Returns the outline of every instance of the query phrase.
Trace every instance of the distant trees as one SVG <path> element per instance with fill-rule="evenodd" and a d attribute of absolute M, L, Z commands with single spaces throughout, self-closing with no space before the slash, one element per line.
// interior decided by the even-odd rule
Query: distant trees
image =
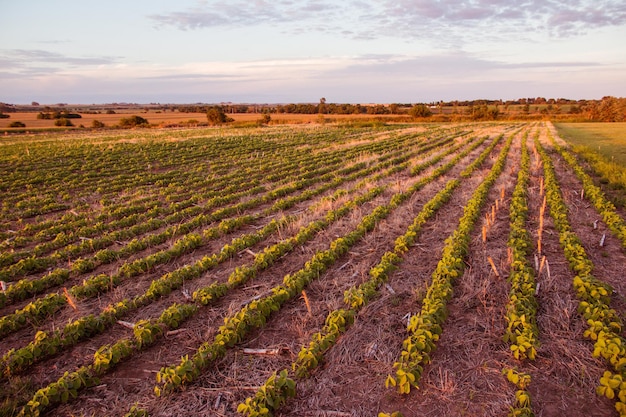
<path fill-rule="evenodd" d="M 497 107 L 491 108 L 486 104 L 481 104 L 476 106 L 469 106 L 467 112 L 471 119 L 476 121 L 485 120 L 496 120 L 500 113 Z"/>
<path fill-rule="evenodd" d="M 375 104 L 377 105 L 373 105 L 367 106 L 366 114 L 378 115 L 391 114 L 390 110 L 387 106 L 380 104 Z"/>
<path fill-rule="evenodd" d="M 71 113 L 66 110 L 60 111 L 62 112 L 57 111 L 49 112 L 41 112 L 37 115 L 37 119 L 44 119 L 48 120 L 59 119 L 63 118 L 66 119 L 72 119 L 83 118 L 80 114 L 75 113 Z"/>
<path fill-rule="evenodd" d="M 16 112 L 16 109 L 14 105 L 1 102 L 0 103 L 0 113 L 5 113 Z"/>
<path fill-rule="evenodd" d="M 626 98 L 618 98 L 611 96 L 604 96 L 600 102 L 594 101 L 587 104 L 584 111 L 585 115 L 592 121 L 617 122 L 626 121 Z"/>

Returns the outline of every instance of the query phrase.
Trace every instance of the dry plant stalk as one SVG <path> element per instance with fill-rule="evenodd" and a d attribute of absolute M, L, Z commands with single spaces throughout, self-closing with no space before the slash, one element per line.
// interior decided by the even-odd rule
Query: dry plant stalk
<path fill-rule="evenodd" d="M 307 295 L 305 291 L 306 290 L 302 290 L 302 297 L 304 300 L 309 316 L 312 316 L 312 313 L 310 303 Z"/>
<path fill-rule="evenodd" d="M 541 260 L 540 265 L 538 269 L 538 274 L 536 275 L 540 276 L 544 267 L 546 263 L 546 256 L 544 255 Z"/>
<path fill-rule="evenodd" d="M 542 176 L 540 179 L 540 196 L 543 195 L 544 195 L 544 179 Z"/>
<path fill-rule="evenodd" d="M 76 312 L 77 308 L 75 301 L 68 291 L 66 287 L 63 287 L 63 292 L 68 304 L 69 304 Z"/>
<path fill-rule="evenodd" d="M 244 354 L 259 355 L 277 355 L 281 352 L 279 348 L 257 348 L 259 349 L 251 348 L 244 348 L 243 351 Z"/>
<path fill-rule="evenodd" d="M 122 326 L 132 330 L 133 329 L 135 328 L 135 324 L 127 321 L 119 320 L 118 319 L 117 323 Z"/>
<path fill-rule="evenodd" d="M 541 254 L 542 249 L 541 244 L 541 236 L 539 236 L 537 243 L 537 249 L 539 254 Z"/>
<path fill-rule="evenodd" d="M 496 276 L 496 277 L 500 278 L 500 275 L 494 263 L 493 259 L 489 256 L 488 255 L 487 259 L 493 271 Z"/>
<path fill-rule="evenodd" d="M 540 209 L 539 219 L 538 238 L 537 246 L 538 248 L 538 253 L 541 254 L 542 230 L 543 232 L 544 222 L 544 216 L 547 202 L 546 200 L 546 196 L 544 196 L 542 205 Z"/>
<path fill-rule="evenodd" d="M 486 242 L 487 238 L 487 229 L 486 225 L 483 225 L 482 230 L 482 241 L 485 242 Z"/>

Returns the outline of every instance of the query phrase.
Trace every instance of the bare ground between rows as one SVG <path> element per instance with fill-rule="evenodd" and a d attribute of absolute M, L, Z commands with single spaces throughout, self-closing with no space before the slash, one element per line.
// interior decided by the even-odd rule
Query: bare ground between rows
<path fill-rule="evenodd" d="M 618 311 L 621 318 L 626 318 L 626 283 L 623 278 L 626 274 L 626 252 L 621 243 L 603 221 L 601 216 L 590 201 L 581 193 L 582 185 L 569 166 L 556 151 L 552 151 L 550 155 L 554 164 L 564 201 L 568 208 L 568 215 L 572 230 L 579 238 L 589 258 L 594 263 L 593 275 L 601 281 L 609 284 L 613 287 L 614 292 L 611 297 L 611 307 Z M 602 240 L 603 245 L 599 246 Z"/>
<path fill-rule="evenodd" d="M 296 400 L 289 403 L 281 415 L 324 415 L 329 412 L 343 412 L 352 415 L 372 415 L 373 410 L 382 411 L 381 405 L 387 396 L 383 387 L 385 377 L 398 353 L 405 333 L 406 312 L 415 312 L 424 293 L 430 274 L 438 261 L 444 238 L 455 228 L 455 222 L 449 220 L 459 218 L 463 207 L 480 179 L 476 175 L 462 186 L 462 191 L 456 191 L 450 202 L 443 207 L 434 220 L 426 224 L 417 244 L 405 256 L 405 260 L 391 277 L 389 283 L 396 294 L 392 294 L 386 289 L 381 289 L 382 297 L 364 308 L 358 316 L 355 324 L 328 353 L 326 363 L 322 368 L 316 371 L 313 377 L 300 383 Z M 375 263 L 369 261 L 368 268 Z"/>
<path fill-rule="evenodd" d="M 398 272 L 394 273 L 389 281 L 393 288 L 398 284 L 396 275 L 407 275 L 411 279 L 404 282 L 406 294 L 413 294 L 399 303 L 391 297 L 387 297 L 386 303 L 376 302 L 366 308 L 359 316 L 358 324 L 341 339 L 340 344 L 346 346 L 345 351 L 338 349 L 329 355 L 329 361 L 322 374 L 315 377 L 315 384 L 304 382 L 306 393 L 300 393 L 297 403 L 284 415 L 322 415 L 329 410 L 342 412 L 360 416 L 370 416 L 379 411 L 401 410 L 407 415 L 420 415 L 430 409 L 436 416 L 444 403 L 449 405 L 452 400 L 441 402 L 442 397 L 452 394 L 450 387 L 437 385 L 434 391 L 429 379 L 434 367 L 424 375 L 423 389 L 407 398 L 400 398 L 398 394 L 383 387 L 386 375 L 393 372 L 392 364 L 398 357 L 406 332 L 406 312 L 418 312 L 420 302 L 430 281 L 430 276 L 439 261 L 444 238 L 451 234 L 457 224 L 456 219 L 461 217 L 463 207 L 483 177 L 475 175 L 471 181 L 472 185 L 465 183 L 446 208 L 438 215 L 438 219 L 445 218 L 448 222 L 437 222 L 433 231 L 427 229 L 420 236 L 418 249 L 428 241 L 429 253 L 407 254 Z M 370 308 L 384 310 L 382 314 L 369 314 L 361 319 Z M 445 380 L 445 384 L 449 384 L 449 373 L 438 375 Z M 360 337 L 359 333 L 367 335 L 374 334 L 377 338 Z M 444 328 L 444 336 L 449 331 L 447 322 Z M 421 405 L 416 396 L 425 401 Z M 417 258 L 422 262 L 415 266 Z M 500 190 L 491 192 L 499 195 Z M 325 395 L 316 394 L 321 390 Z M 446 392 L 437 393 L 438 389 Z"/>
<path fill-rule="evenodd" d="M 546 256 L 546 266 L 536 278 L 538 287 L 537 296 L 538 305 L 537 318 L 540 345 L 536 360 L 519 365 L 520 370 L 530 373 L 532 380 L 528 389 L 531 394 L 533 409 L 536 416 L 568 415 L 575 416 L 602 416 L 613 415 L 613 407 L 609 400 L 599 397 L 595 392 L 595 388 L 603 371 L 601 362 L 591 356 L 592 344 L 582 336 L 587 324 L 577 312 L 578 301 L 575 296 L 572 283 L 573 275 L 569 268 L 559 241 L 559 234 L 555 227 L 547 206 L 544 218 L 541 254 L 538 254 L 536 240 L 538 236 L 540 208 L 543 203 L 543 195 L 540 195 L 540 183 L 543 176 L 542 164 L 535 157 L 531 157 L 531 173 L 529 189 L 529 215 L 527 227 L 535 242 L 534 256 Z M 557 175 L 561 174 L 560 167 L 555 166 Z M 561 184 L 561 190 L 567 191 L 566 185 Z M 574 220 L 570 218 L 571 225 L 575 226 Z M 543 141 L 545 132 L 541 132 Z"/>
<path fill-rule="evenodd" d="M 450 202 L 442 207 L 434 219 L 426 223 L 415 245 L 404 256 L 398 270 L 391 274 L 388 283 L 397 294 L 392 294 L 385 288 L 380 289 L 381 297 L 370 302 L 356 317 L 355 323 L 326 355 L 325 363 L 309 378 L 298 383 L 298 398 L 289 402 L 280 415 L 289 416 L 322 416 L 326 412 L 341 412 L 356 416 L 372 416 L 376 411 L 385 411 L 384 404 L 392 393 L 384 388 L 384 382 L 388 373 L 392 372 L 392 365 L 400 353 L 402 342 L 406 335 L 407 313 L 416 313 L 430 280 L 430 276 L 440 258 L 445 239 L 456 228 L 456 220 L 462 215 L 462 209 L 479 179 L 473 178 L 467 181 L 454 194 Z"/>
<path fill-rule="evenodd" d="M 136 356 L 133 361 L 138 364 L 134 369 L 152 369 L 143 375 L 142 383 L 133 383 L 132 392 L 129 391 L 130 387 L 112 388 L 107 390 L 107 405 L 99 405 L 95 408 L 100 412 L 112 413 L 114 409 L 109 408 L 109 404 L 114 404 L 120 398 L 124 397 L 127 405 L 135 399 L 140 400 L 151 393 L 154 382 L 154 373 L 161 365 L 177 363 L 182 355 L 193 353 L 190 346 L 197 346 L 204 340 L 211 339 L 211 330 L 207 334 L 206 324 L 209 320 L 204 314 L 210 314 L 218 320 L 225 315 L 236 311 L 241 305 L 242 301 L 248 300 L 252 295 L 263 292 L 263 289 L 256 288 L 253 293 L 240 294 L 234 299 L 225 298 L 209 310 L 205 310 L 184 325 L 190 331 L 184 335 L 184 340 L 174 341 L 167 347 L 159 346 L 144 352 Z M 307 249 L 301 254 L 296 251 L 284 262 L 277 263 L 271 271 L 267 271 L 254 281 L 268 288 L 272 285 L 272 281 L 278 282 L 287 273 L 295 271 L 318 249 L 311 245 L 307 245 Z M 124 366 L 104 378 L 103 382 L 109 387 L 117 385 L 132 371 Z M 342 225 L 333 231 L 324 232 L 323 243 L 319 248 L 325 248 L 329 241 L 344 234 L 346 225 Z M 63 407 L 56 411 L 64 413 L 70 410 L 76 411 L 76 404 Z M 90 390 L 86 397 L 91 398 L 97 390 Z M 350 222 L 356 224 L 355 220 L 359 220 L 360 216 Z M 292 259 L 297 256 L 298 262 Z M 154 358 L 159 358 L 156 364 Z M 182 346 L 177 344 L 184 341 Z M 379 202 L 372 205 L 374 208 Z M 82 404 L 88 404 L 88 400 Z M 121 411 L 115 408 L 115 412 Z M 102 394 L 97 396 L 102 398 Z"/>
<path fill-rule="evenodd" d="M 131 260 L 139 258 L 155 252 L 156 250 L 167 247 L 171 242 L 168 244 L 161 245 L 158 247 L 152 248 L 148 250 L 142 252 L 134 256 Z M 310 202 L 306 202 L 304 203 L 300 203 L 293 208 L 288 211 L 294 213 L 300 210 L 303 210 L 302 206 L 303 207 Z M 115 266 L 109 266 L 110 273 L 111 272 L 116 269 Z M 325 193 L 319 198 L 321 199 L 325 195 L 331 194 L 332 190 Z M 105 268 L 95 272 L 106 272 Z M 155 269 L 162 269 L 166 266 L 161 266 Z M 16 306 L 14 305 L 9 307 L 14 309 Z M 76 279 L 80 279 L 84 277 L 79 277 Z M 102 300 L 100 300 L 100 304 L 102 304 Z M 64 322 L 63 318 L 60 322 Z M 176 263 L 180 262 L 178 259 Z M 184 257 L 182 261 L 185 261 Z M 264 205 L 267 206 L 269 203 Z M 261 211 L 263 208 L 261 206 Z M 227 238 L 230 239 L 230 236 Z M 27 303 L 27 301 L 23 303 Z M 290 213 L 285 213 L 288 214 Z M 221 243 L 220 246 L 221 248 Z M 185 256 L 188 257 L 190 256 Z M 185 263 L 187 262 L 182 262 Z"/>
<path fill-rule="evenodd" d="M 289 369 L 301 346 L 307 346 L 311 339 L 312 334 L 320 330 L 328 313 L 333 310 L 344 307 L 343 294 L 345 290 L 368 279 L 369 268 L 377 264 L 386 250 L 392 250 L 395 238 L 403 234 L 408 226 L 424 204 L 442 187 L 445 181 L 436 181 L 420 192 L 404 207 L 384 221 L 355 248 L 346 256 L 338 260 L 334 267 L 309 286 L 306 293 L 311 310 L 309 315 L 304 299 L 296 300 L 285 306 L 279 317 L 270 321 L 266 327 L 252 333 L 248 342 L 244 343 L 241 347 L 256 349 L 280 349 L 281 354 L 274 356 L 246 356 L 237 351 L 231 352 L 219 368 L 204 375 L 192 389 L 217 386 L 223 377 L 230 381 L 229 385 L 242 387 L 238 390 L 231 389 L 229 394 L 215 392 L 214 398 L 207 394 L 207 399 L 216 401 L 220 393 L 224 402 L 223 413 L 234 412 L 238 404 L 251 394 L 245 387 L 261 386 L 272 372 L 285 368 Z M 385 288 L 381 289 L 383 296 L 392 298 L 394 304 L 413 303 L 415 295 L 400 285 L 393 287 L 394 295 Z M 177 398 L 167 399 L 167 406 L 160 404 L 157 414 L 166 409 L 176 409 L 185 405 Z M 355 381 L 350 384 L 357 391 L 361 382 Z"/>
<path fill-rule="evenodd" d="M 191 330 L 182 335 L 182 340 L 186 340 L 192 332 L 196 340 L 202 340 L 210 336 L 206 328 L 208 324 L 215 328 L 221 324 L 222 317 L 235 311 L 241 307 L 242 303 L 269 288 L 280 281 L 287 271 L 292 271 L 299 268 L 289 263 L 284 261 L 278 261 L 274 267 L 283 270 L 278 273 L 267 271 L 249 286 L 240 291 L 233 292 L 208 309 L 204 309 L 195 319 L 197 330 L 196 334 Z M 105 335 L 100 335 L 69 350 L 63 355 L 35 366 L 30 375 L 36 379 L 43 378 L 37 385 L 47 383 L 55 379 L 66 369 L 72 370 L 78 361 L 79 365 L 91 358 L 98 347 L 116 340 L 120 337 L 128 336 L 133 332 L 120 326 L 115 326 Z M 315 240 L 296 252 L 303 259 L 302 263 L 309 258 L 317 250 L 324 246 L 326 241 L 332 240 L 346 226 L 339 222 L 328 230 L 321 232 Z M 186 302 L 179 291 L 143 309 L 139 312 L 131 315 L 127 320 L 134 321 L 143 318 L 157 316 L 174 301 Z M 204 275 L 204 285 L 214 282 L 217 274 L 221 274 L 223 280 L 236 266 L 244 261 L 232 261 Z M 387 195 L 359 210 L 343 221 L 343 223 L 355 222 L 390 195 Z M 273 236 L 271 241 L 259 246 L 258 251 L 264 246 L 273 244 L 278 240 L 278 236 Z M 186 323 L 188 330 L 193 328 L 193 323 Z M 138 293 L 129 288 L 131 294 Z M 168 362 L 158 364 L 158 368 Z M 394 183 L 398 181 L 389 180 Z M 255 246 L 251 249 L 257 250 Z M 339 205 L 341 201 L 335 203 Z M 249 255 L 244 255 L 251 259 Z"/>
<path fill-rule="evenodd" d="M 112 291 L 98 296 L 97 303 L 93 300 L 86 300 L 78 303 L 80 307 L 78 311 L 74 311 L 69 307 L 64 308 L 62 314 L 57 314 L 52 322 L 47 324 L 47 329 L 58 328 L 69 320 L 74 319 L 79 315 L 96 314 L 102 307 L 121 300 L 128 296 L 135 295 L 144 291 L 152 280 L 181 266 L 190 264 L 206 255 L 218 252 L 223 246 L 234 238 L 259 229 L 272 218 L 276 218 L 279 214 L 260 219 L 245 227 L 233 233 L 223 236 L 196 250 L 192 253 L 184 255 L 164 265 L 159 265 L 152 270 L 145 274 L 125 280 Z M 182 236 L 178 236 L 163 244 L 149 248 L 133 255 L 125 260 L 119 260 L 112 264 L 100 266 L 96 271 L 73 278 L 64 285 L 69 288 L 72 283 L 79 284 L 85 279 L 101 273 L 112 274 L 116 273 L 123 264 L 153 254 L 160 250 L 169 248 L 177 240 Z M 289 209 L 281 211 L 280 215 L 293 215 L 305 212 L 301 217 L 306 220 L 310 220 L 309 208 L 318 204 L 325 197 L 330 196 L 336 189 L 331 189 L 312 199 L 298 203 Z M 3 341 L 11 348 L 14 341 L 24 340 L 25 335 L 34 334 L 35 326 L 29 329 L 20 330 Z M 5 307 L 2 311 L 7 315 L 27 304 L 32 300 L 27 300 Z M 257 207 L 251 214 L 261 213 L 264 209 L 270 207 L 273 202 L 269 202 Z M 352 187 L 359 179 L 344 184 L 344 189 Z M 319 215 L 320 208 L 312 210 Z M 263 245 L 261 241 L 256 247 Z M 339 204 L 344 199 L 338 199 Z M 215 227 L 215 223 L 209 227 Z M 40 325 L 36 329 L 42 329 Z M 301 224 L 302 220 L 296 224 Z M 254 246 L 251 250 L 256 250 Z"/>
<path fill-rule="evenodd" d="M 505 324 L 503 318 L 509 287 L 505 279 L 508 274 L 507 256 L 508 224 L 508 207 L 515 183 L 520 162 L 520 135 L 518 134 L 509 152 L 504 169 L 490 191 L 481 212 L 481 216 L 472 232 L 470 248 L 466 261 L 467 266 L 465 271 L 455 284 L 454 295 L 448 304 L 449 314 L 435 352 L 431 355 L 432 363 L 426 367 L 418 390 L 405 397 L 391 391 L 382 403 L 383 410 L 400 410 L 406 415 L 426 415 L 449 416 L 466 415 L 501 416 L 506 414 L 510 396 L 500 372 L 500 364 L 507 349 L 501 338 Z M 489 264 L 488 257 L 494 261 L 499 278 Z M 493 213 L 496 219 L 488 224 L 484 219 Z M 482 226 L 486 226 L 486 242 L 482 240 Z"/>
<path fill-rule="evenodd" d="M 64 323 L 93 312 L 98 312 L 107 305 L 143 293 L 152 280 L 158 278 L 167 272 L 165 266 L 155 271 L 130 279 L 107 295 L 80 303 L 77 313 L 68 307 L 45 327 L 48 331 L 62 327 Z M 71 367 L 77 362 L 77 358 L 83 358 L 79 363 L 90 359 L 97 348 L 126 334 L 132 334 L 131 331 L 120 326 L 115 326 L 104 334 L 83 342 L 72 348 L 66 350 L 62 355 L 40 363 L 33 368 L 31 372 L 35 379 L 44 378 L 39 383 L 48 383 L 58 377 L 67 367 Z M 191 294 L 194 289 L 206 286 L 215 281 L 225 281 L 228 276 L 236 267 L 250 262 L 252 258 L 250 253 L 244 252 L 241 256 L 221 264 L 204 274 L 186 286 Z M 123 319 L 133 322 L 144 318 L 157 317 L 166 308 L 174 302 L 183 303 L 187 301 L 179 290 L 142 308 L 139 312 L 134 312 Z M 170 264 L 168 270 L 174 269 L 194 262 L 203 256 L 217 251 L 234 236 L 230 236 L 227 241 L 222 242 L 218 241 L 209 246 L 214 250 L 207 252 L 208 247 L 178 259 Z M 261 251 L 265 247 L 277 243 L 280 239 L 293 235 L 296 231 L 297 224 L 251 247 L 251 251 Z M 267 285 L 262 279 L 263 285 L 254 285 L 246 291 L 244 297 L 252 297 Z M 20 345 L 24 344 L 23 332 L 19 332 L 8 337 L 7 341 Z M 318 218 L 320 213 L 315 214 L 305 214 L 302 222 L 307 224 L 311 217 Z M 312 248 L 305 246 L 300 251 L 307 254 L 315 251 L 315 246 Z M 332 229 L 319 234 L 318 240 L 325 238 L 326 233 L 332 233 Z M 335 202 L 336 207 L 344 201 L 340 199 Z M 283 275 L 270 280 L 266 278 L 268 282 L 275 281 Z M 340 223 L 333 227 L 342 227 Z M 222 300 L 218 305 L 227 302 Z M 256 230 L 252 226 L 249 231 Z M 52 368 L 57 372 L 49 372 Z M 308 245 L 315 245 L 314 241 Z M 239 234 L 246 232 L 242 230 Z"/>

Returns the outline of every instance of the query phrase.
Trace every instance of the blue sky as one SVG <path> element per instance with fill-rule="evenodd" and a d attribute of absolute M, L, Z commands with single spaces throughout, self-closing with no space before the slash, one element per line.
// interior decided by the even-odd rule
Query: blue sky
<path fill-rule="evenodd" d="M 547 98 L 598 99 L 607 95 L 626 97 L 626 0 L 342 0 L 203 0 L 99 0 L 0 0 L 0 101 L 19 104 L 50 103 L 158 102 L 162 103 L 225 102 L 317 102 L 323 96 L 330 102 L 371 103 L 406 103 L 474 99 L 510 99 L 541 96 Z"/>

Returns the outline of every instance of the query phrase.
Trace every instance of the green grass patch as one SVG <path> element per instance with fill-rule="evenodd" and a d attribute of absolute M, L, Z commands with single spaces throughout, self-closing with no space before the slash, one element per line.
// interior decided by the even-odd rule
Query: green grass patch
<path fill-rule="evenodd" d="M 626 167 L 626 123 L 554 123 L 560 136 L 568 142 L 575 146 L 585 146 L 599 153 L 608 159 Z"/>

